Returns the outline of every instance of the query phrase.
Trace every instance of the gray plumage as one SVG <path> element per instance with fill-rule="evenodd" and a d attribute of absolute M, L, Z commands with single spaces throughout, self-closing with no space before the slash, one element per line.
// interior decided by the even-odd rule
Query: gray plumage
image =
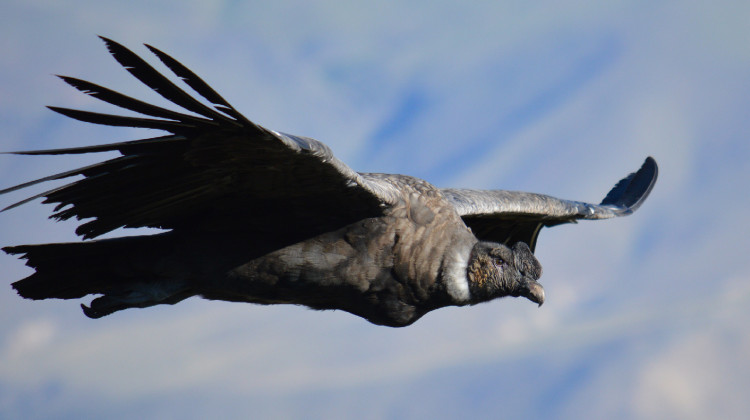
<path fill-rule="evenodd" d="M 176 303 L 190 296 L 264 304 L 300 304 L 316 309 L 343 309 L 379 325 L 408 326 L 430 310 L 446 306 L 474 304 L 505 296 L 523 296 L 541 306 L 545 294 L 538 280 L 542 270 L 533 253 L 540 228 L 585 219 L 600 219 L 626 215 L 637 209 L 650 192 L 658 175 L 655 161 L 648 157 L 640 169 L 619 182 L 599 205 L 564 200 L 526 192 L 439 189 L 425 181 L 404 175 L 358 173 L 334 157 L 329 148 L 316 140 L 268 130 L 249 121 L 186 67 L 157 49 L 147 46 L 166 66 L 212 106 L 195 99 L 125 47 L 103 37 L 112 55 L 136 78 L 191 114 L 160 108 L 80 79 L 60 76 L 65 82 L 95 98 L 153 118 L 129 117 L 52 107 L 58 113 L 90 123 L 160 129 L 170 134 L 160 137 L 103 145 L 15 153 L 35 155 L 75 154 L 119 151 L 120 157 L 1 190 L 1 194 L 43 182 L 81 175 L 81 179 L 8 206 L 6 210 L 37 198 L 56 205 L 52 219 L 86 219 L 75 232 L 87 240 L 122 227 L 154 227 L 168 230 L 160 234 L 70 243 L 14 246 L 2 249 L 25 258 L 36 273 L 12 284 L 21 296 L 32 299 L 98 297 L 82 309 L 88 317 L 98 318 L 126 308 Z"/>

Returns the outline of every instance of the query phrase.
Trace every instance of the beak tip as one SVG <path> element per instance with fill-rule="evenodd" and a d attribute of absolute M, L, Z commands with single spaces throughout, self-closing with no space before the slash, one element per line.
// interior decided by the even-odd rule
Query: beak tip
<path fill-rule="evenodd" d="M 533 286 L 529 287 L 527 298 L 533 302 L 538 304 L 538 308 L 542 306 L 545 300 L 545 293 L 543 287 L 534 281 Z"/>

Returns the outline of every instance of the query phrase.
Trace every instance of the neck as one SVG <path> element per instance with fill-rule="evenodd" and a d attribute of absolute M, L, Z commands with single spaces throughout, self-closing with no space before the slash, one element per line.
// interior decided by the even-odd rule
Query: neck
<path fill-rule="evenodd" d="M 485 255 L 476 252 L 475 248 L 471 253 L 467 269 L 467 276 L 470 292 L 472 299 L 472 303 L 484 302 L 497 297 L 498 286 L 490 271 L 493 264 L 491 260 Z"/>
<path fill-rule="evenodd" d="M 470 303 L 472 299 L 470 290 L 468 274 L 468 268 L 471 258 L 473 244 L 468 244 L 455 247 L 446 257 L 443 273 L 443 283 L 448 294 L 454 303 L 458 305 L 464 305 Z"/>

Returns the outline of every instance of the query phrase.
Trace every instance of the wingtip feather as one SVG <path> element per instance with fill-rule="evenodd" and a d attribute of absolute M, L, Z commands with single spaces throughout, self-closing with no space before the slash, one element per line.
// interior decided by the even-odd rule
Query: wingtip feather
<path fill-rule="evenodd" d="M 122 45 L 111 39 L 101 35 L 97 35 L 105 44 L 110 51 L 111 52 L 112 52 L 110 48 L 114 46 L 115 47 L 119 46 L 122 47 Z"/>
<path fill-rule="evenodd" d="M 658 165 L 653 157 L 648 156 L 641 167 L 635 172 L 630 174 L 617 183 L 609 192 L 600 204 L 614 206 L 618 208 L 616 212 L 620 215 L 629 214 L 637 210 L 649 195 L 658 177 Z"/>

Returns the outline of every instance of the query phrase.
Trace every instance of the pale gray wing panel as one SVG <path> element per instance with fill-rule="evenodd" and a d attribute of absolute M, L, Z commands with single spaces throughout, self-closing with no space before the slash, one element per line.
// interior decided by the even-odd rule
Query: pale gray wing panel
<path fill-rule="evenodd" d="M 533 250 L 540 230 L 543 226 L 552 226 L 564 223 L 574 223 L 578 220 L 606 219 L 630 214 L 640 207 L 651 191 L 658 177 L 658 166 L 653 158 L 648 157 L 639 170 L 620 180 L 599 204 L 560 199 L 546 195 L 514 191 L 494 190 L 442 189 L 443 194 L 454 206 L 459 214 L 479 239 L 511 244 L 518 242 L 526 242 Z"/>
<path fill-rule="evenodd" d="M 460 216 L 481 216 L 505 218 L 519 216 L 534 218 L 541 220 L 550 219 L 598 219 L 616 217 L 618 209 L 613 205 L 596 205 L 587 203 L 561 199 L 541 194 L 516 191 L 493 190 L 451 189 L 442 189 L 442 193 L 454 206 Z"/>

